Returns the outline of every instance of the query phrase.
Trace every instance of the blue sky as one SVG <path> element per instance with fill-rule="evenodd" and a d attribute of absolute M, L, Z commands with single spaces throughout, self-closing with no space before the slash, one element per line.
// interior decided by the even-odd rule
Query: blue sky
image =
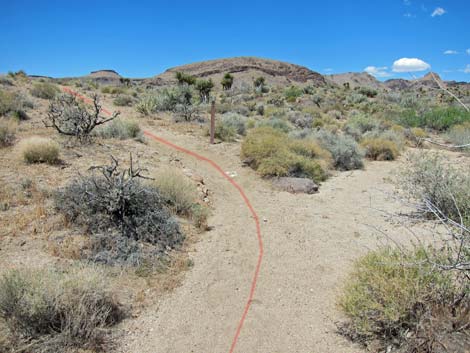
<path fill-rule="evenodd" d="M 425 69 L 427 64 L 446 79 L 470 81 L 470 0 L 359 0 L 223 1 L 142 1 L 104 0 L 54 1 L 0 0 L 0 73 L 22 69 L 29 73 L 58 77 L 83 75 L 98 69 L 114 69 L 126 77 L 150 77 L 170 67 L 196 61 L 233 56 L 258 56 L 301 64 L 321 73 L 336 73 L 367 70 L 382 79 L 402 77 L 410 78 L 412 74 L 405 72 L 394 72 L 394 61 L 403 58 L 416 58 L 423 61 L 402 61 L 395 66 L 395 71 Z M 416 71 L 413 75 L 420 76 L 426 71 Z"/>

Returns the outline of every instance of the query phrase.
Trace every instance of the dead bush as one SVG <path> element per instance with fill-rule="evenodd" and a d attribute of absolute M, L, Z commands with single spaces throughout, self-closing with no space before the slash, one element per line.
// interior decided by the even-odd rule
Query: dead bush
<path fill-rule="evenodd" d="M 11 121 L 8 121 L 0 120 L 0 147 L 4 147 L 12 145 L 14 143 L 16 130 L 17 127 L 15 123 Z"/>
<path fill-rule="evenodd" d="M 97 127 L 115 119 L 120 113 L 115 111 L 111 116 L 106 118 L 101 115 L 102 109 L 98 95 L 92 96 L 92 107 L 90 108 L 80 101 L 74 95 L 66 94 L 58 97 L 49 105 L 48 118 L 44 122 L 45 126 L 54 128 L 61 134 L 75 137 L 81 142 L 90 142 L 92 135 L 92 131 Z"/>
<path fill-rule="evenodd" d="M 93 172 L 90 176 L 80 177 L 55 194 L 55 208 L 62 213 L 69 222 L 85 228 L 92 236 L 93 247 L 92 253 L 87 256 L 95 261 L 107 263 L 123 263 L 137 264 L 144 250 L 148 250 L 154 255 L 158 255 L 169 249 L 178 247 L 182 242 L 184 237 L 179 228 L 177 221 L 172 217 L 167 208 L 164 199 L 156 187 L 140 182 L 143 177 L 141 169 L 135 169 L 131 158 L 130 168 L 120 170 L 118 162 L 114 157 L 110 166 L 91 167 Z M 149 249 L 141 249 L 140 244 L 149 244 Z"/>
<path fill-rule="evenodd" d="M 380 138 L 366 138 L 362 140 L 361 145 L 365 150 L 365 156 L 373 160 L 378 160 L 382 161 L 387 160 L 393 160 L 397 158 L 399 154 L 399 149 L 395 142 L 386 139 Z"/>

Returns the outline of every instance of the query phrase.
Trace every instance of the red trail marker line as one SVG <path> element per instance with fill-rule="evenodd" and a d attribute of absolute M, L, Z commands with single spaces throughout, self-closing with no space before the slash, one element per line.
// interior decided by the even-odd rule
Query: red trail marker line
<path fill-rule="evenodd" d="M 227 180 L 237 189 L 249 210 L 255 223 L 259 249 L 256 267 L 251 283 L 250 291 L 240 320 L 231 344 L 229 353 L 233 353 L 236 347 L 242 329 L 253 299 L 261 267 L 264 251 L 260 224 L 258 216 L 252 205 L 241 186 L 236 183 L 233 178 L 229 177 L 218 164 L 210 159 L 190 150 L 179 146 L 169 141 L 155 135 L 148 131 L 144 131 L 144 134 L 152 139 L 169 147 L 205 162 L 212 166 L 221 176 Z M 90 99 L 74 91 L 67 87 L 63 87 L 64 91 L 77 97 L 87 103 L 91 103 Z M 103 108 L 102 110 L 106 115 L 111 115 L 111 112 Z"/>

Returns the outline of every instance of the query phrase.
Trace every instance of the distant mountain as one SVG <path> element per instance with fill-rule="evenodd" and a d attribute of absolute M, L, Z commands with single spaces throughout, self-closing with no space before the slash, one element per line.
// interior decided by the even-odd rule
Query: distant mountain
<path fill-rule="evenodd" d="M 175 77 L 175 73 L 180 71 L 200 78 L 211 79 L 218 84 L 225 73 L 230 73 L 235 77 L 234 85 L 245 83 L 252 85 L 253 79 L 260 76 L 264 77 L 268 85 L 279 86 L 284 86 L 292 84 L 309 84 L 317 87 L 326 85 L 327 81 L 322 75 L 305 67 L 289 63 L 274 60 L 251 57 L 236 57 L 234 58 L 220 59 L 194 63 L 177 67 L 171 68 L 151 79 L 152 83 L 159 85 L 164 85 L 169 83 L 176 82 Z"/>
<path fill-rule="evenodd" d="M 357 73 L 351 72 L 346 73 L 326 75 L 326 79 L 333 83 L 342 87 L 348 83 L 350 88 L 361 87 L 368 87 L 376 89 L 384 88 L 383 83 L 379 81 L 373 76 L 365 72 Z"/>

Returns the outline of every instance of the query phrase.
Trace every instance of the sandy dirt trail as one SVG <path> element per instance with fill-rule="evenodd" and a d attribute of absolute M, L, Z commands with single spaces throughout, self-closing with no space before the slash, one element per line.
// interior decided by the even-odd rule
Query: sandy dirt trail
<path fill-rule="evenodd" d="M 295 195 L 275 190 L 250 169 L 241 167 L 238 145 L 225 144 L 210 146 L 193 137 L 155 129 L 149 131 L 174 143 L 212 159 L 225 170 L 236 172 L 235 180 L 244 189 L 260 218 L 265 250 L 261 272 L 254 300 L 235 351 L 240 353 L 358 353 L 362 350 L 337 334 L 335 324 L 342 318 L 334 302 L 353 260 L 377 245 L 377 234 L 368 225 L 379 226 L 392 235 L 394 228 L 374 208 L 390 210 L 397 206 L 387 199 L 386 193 L 394 188 L 385 180 L 398 163 L 382 162 L 369 163 L 365 170 L 340 173 L 321 185 L 320 193 L 313 195 Z M 248 295 L 258 255 L 258 246 L 254 223 L 237 190 L 208 165 L 151 141 L 149 146 L 163 153 L 177 155 L 185 165 L 204 177 L 205 183 L 213 193 L 214 211 L 209 223 L 214 229 L 202 236 L 191 256 L 194 266 L 186 275 L 182 285 L 145 311 L 141 316 L 125 325 L 126 333 L 120 347 L 120 352 L 133 353 L 220 353 L 228 352 Z"/>

